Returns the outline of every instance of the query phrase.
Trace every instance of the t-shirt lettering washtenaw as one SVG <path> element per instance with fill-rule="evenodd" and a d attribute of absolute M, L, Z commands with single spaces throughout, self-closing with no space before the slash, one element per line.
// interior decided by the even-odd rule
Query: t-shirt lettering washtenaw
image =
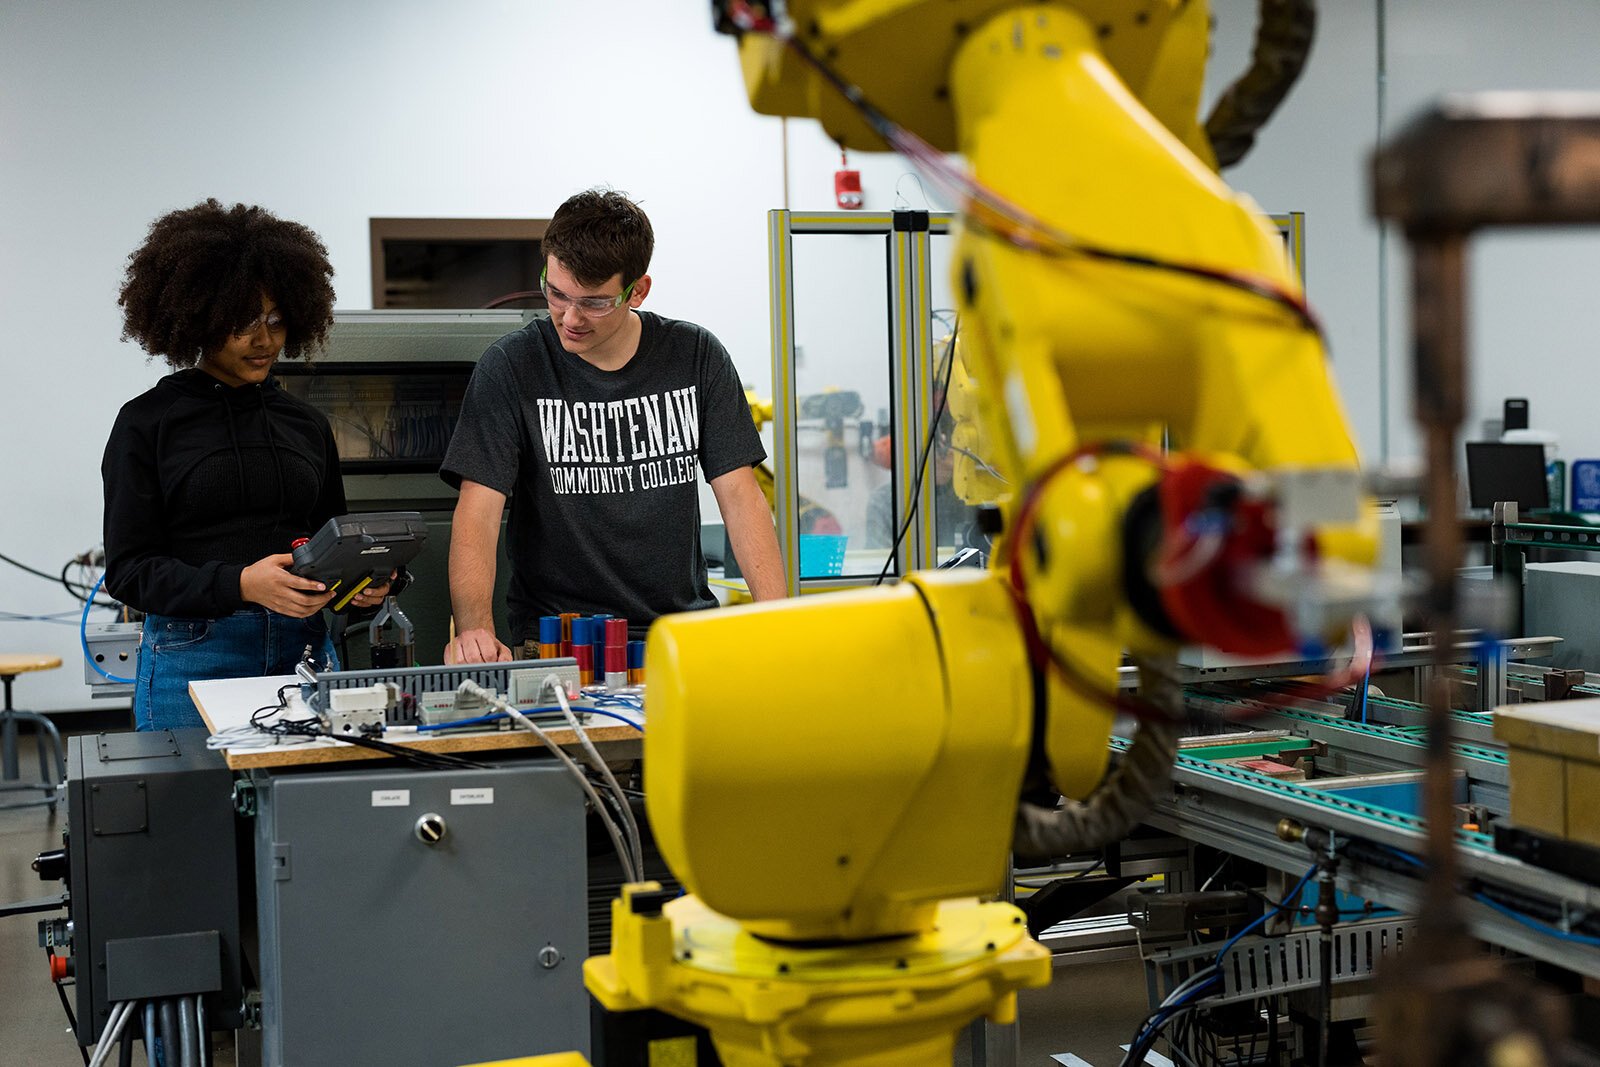
<path fill-rule="evenodd" d="M 640 311 L 642 329 L 637 353 L 620 371 L 602 371 L 561 347 L 549 318 L 541 315 L 489 347 L 474 371 L 440 475 L 454 487 L 469 479 L 509 497 L 508 548 L 512 570 L 507 603 L 512 645 L 536 636 L 539 615 L 605 612 L 628 619 L 635 637 L 660 614 L 714 606 L 699 542 L 700 513 L 697 474 L 708 481 L 766 458 L 735 369 L 720 341 L 699 326 Z"/>

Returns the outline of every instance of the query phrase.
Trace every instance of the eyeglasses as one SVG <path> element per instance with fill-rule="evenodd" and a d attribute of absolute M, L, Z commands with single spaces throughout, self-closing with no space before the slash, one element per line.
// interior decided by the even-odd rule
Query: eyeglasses
<path fill-rule="evenodd" d="M 586 317 L 597 318 L 606 316 L 627 302 L 636 282 L 631 282 L 617 296 L 572 297 L 548 284 L 547 269 L 541 271 L 540 287 L 552 311 L 574 305 Z"/>
<path fill-rule="evenodd" d="M 239 338 L 247 338 L 253 336 L 264 324 L 269 332 L 276 333 L 284 328 L 284 317 L 278 310 L 274 310 L 258 316 L 247 325 L 233 332 L 232 336 Z"/>

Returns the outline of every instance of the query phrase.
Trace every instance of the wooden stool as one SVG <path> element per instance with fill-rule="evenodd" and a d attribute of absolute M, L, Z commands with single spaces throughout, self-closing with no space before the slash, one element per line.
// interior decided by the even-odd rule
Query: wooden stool
<path fill-rule="evenodd" d="M 19 673 L 60 668 L 62 662 L 59 657 L 23 654 L 0 654 L 0 680 L 4 687 L 4 706 L 0 710 L 0 791 L 43 792 L 43 797 L 0 803 L 0 809 L 47 805 L 54 811 L 66 776 L 62 743 L 58 730 L 46 716 L 33 711 L 16 709 L 13 705 L 12 686 Z M 32 723 L 36 728 L 40 781 L 33 783 L 18 782 L 20 775 L 17 742 L 17 725 L 22 722 Z"/>

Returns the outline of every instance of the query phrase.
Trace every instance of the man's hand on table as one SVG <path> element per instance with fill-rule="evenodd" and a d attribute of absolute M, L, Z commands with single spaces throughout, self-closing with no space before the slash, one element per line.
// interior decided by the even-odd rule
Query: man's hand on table
<path fill-rule="evenodd" d="M 514 658 L 508 647 L 497 639 L 494 633 L 486 629 L 472 629 L 460 633 L 446 646 L 443 657 L 445 664 L 507 662 Z"/>

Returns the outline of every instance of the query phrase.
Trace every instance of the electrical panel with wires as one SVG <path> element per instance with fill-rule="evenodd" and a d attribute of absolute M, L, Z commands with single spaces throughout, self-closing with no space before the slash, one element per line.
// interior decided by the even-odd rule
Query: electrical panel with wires
<path fill-rule="evenodd" d="M 92 686 L 127 686 L 137 677 L 138 658 L 143 626 L 142 622 L 86 623 L 83 637 L 87 651 L 83 671 L 85 683 Z"/>
<path fill-rule="evenodd" d="M 546 681 L 554 676 L 576 708 L 580 695 L 578 661 L 570 656 L 550 659 L 513 661 L 502 663 L 361 670 L 311 672 L 304 687 L 304 700 L 309 709 L 324 719 L 350 706 L 381 701 L 381 715 L 367 719 L 369 725 L 383 727 L 429 725 L 479 716 L 490 710 L 487 701 L 472 692 L 462 693 L 462 684 L 467 681 L 499 695 L 523 711 L 558 702 Z M 357 697 L 341 695 L 354 690 L 368 695 Z M 384 693 L 375 693 L 375 687 L 386 687 Z"/>
<path fill-rule="evenodd" d="M 135 1009 L 162 1001 L 185 1001 L 213 1029 L 234 1029 L 241 1025 L 244 994 L 240 890 L 232 773 L 220 753 L 208 750 L 204 729 L 72 736 L 68 740 L 66 793 L 68 824 L 62 851 L 42 854 L 34 862 L 42 880 L 62 879 L 69 901 L 69 921 L 49 920 L 41 924 L 40 943 L 51 955 L 51 974 L 74 977 L 78 1043 L 88 1046 Z"/>

